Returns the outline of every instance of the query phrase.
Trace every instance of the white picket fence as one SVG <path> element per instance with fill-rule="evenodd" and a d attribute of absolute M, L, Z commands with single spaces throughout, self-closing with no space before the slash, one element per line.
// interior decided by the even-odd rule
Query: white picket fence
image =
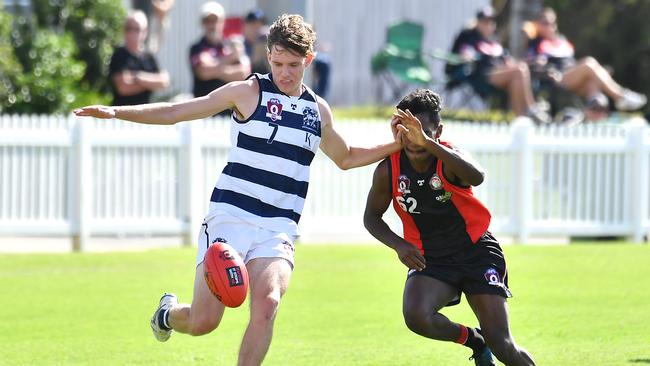
<path fill-rule="evenodd" d="M 124 122 L 48 116 L 0 116 L 0 236 L 73 236 L 75 250 L 83 250 L 89 237 L 97 235 L 182 235 L 192 244 L 206 210 L 211 190 L 225 162 L 229 145 L 228 122 L 218 119 L 184 123 L 173 126 L 147 126 Z M 570 128 L 533 126 L 524 119 L 509 124 L 446 123 L 443 137 L 470 151 L 487 171 L 487 180 L 474 191 L 489 207 L 493 215 L 491 230 L 498 235 L 508 235 L 523 243 L 540 236 L 625 236 L 640 243 L 650 228 L 650 196 L 648 190 L 650 170 L 650 128 L 640 119 L 614 125 L 589 125 Z M 374 166 L 341 171 L 320 152 L 313 164 L 310 188 L 301 224 L 302 242 L 345 242 L 372 241 L 361 223 Z M 335 128 L 352 144 L 368 146 L 391 138 L 387 124 L 375 121 L 338 121 Z M 387 214 L 391 226 L 400 229 L 394 214 Z"/>

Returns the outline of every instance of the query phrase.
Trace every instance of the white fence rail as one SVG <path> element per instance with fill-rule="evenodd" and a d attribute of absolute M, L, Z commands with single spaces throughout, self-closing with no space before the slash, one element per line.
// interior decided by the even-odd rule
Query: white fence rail
<path fill-rule="evenodd" d="M 89 236 L 134 234 L 153 235 L 184 235 L 187 243 L 193 243 L 217 176 L 225 164 L 229 143 L 228 123 L 218 119 L 179 124 L 171 127 L 138 125 L 123 122 L 46 116 L 0 116 L 0 236 L 73 236 L 75 249 L 82 250 Z M 492 232 L 512 236 L 525 243 L 532 236 L 625 236 L 640 242 L 650 229 L 650 196 L 648 190 L 650 167 L 650 130 L 641 119 L 617 125 L 591 125 L 568 129 L 560 127 L 535 127 L 522 120 L 509 125 L 494 125 L 470 123 L 447 123 L 443 136 L 470 151 L 488 172 L 486 182 L 476 189 L 476 193 L 489 207 L 493 215 Z M 319 153 L 313 165 L 310 191 L 301 223 L 303 241 L 371 241 L 362 224 L 362 215 L 374 166 L 342 172 Z M 371 121 L 340 121 L 336 127 L 352 144 L 367 145 L 390 139 L 387 125 Z M 399 228 L 394 215 L 389 215 L 389 222 Z"/>

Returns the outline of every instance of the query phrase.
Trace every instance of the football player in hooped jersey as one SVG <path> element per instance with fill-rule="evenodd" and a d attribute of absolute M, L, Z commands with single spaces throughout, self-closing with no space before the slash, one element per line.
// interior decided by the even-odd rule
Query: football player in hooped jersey
<path fill-rule="evenodd" d="M 102 118 L 116 118 L 146 124 L 167 124 L 208 117 L 227 109 L 233 109 L 230 135 L 232 146 L 227 163 L 212 192 L 209 212 L 200 230 L 192 304 L 179 304 L 174 294 L 164 294 L 151 321 L 154 337 L 165 342 L 173 330 L 197 336 L 209 333 L 217 327 L 224 312 L 224 306 L 210 292 L 203 278 L 203 261 L 206 250 L 213 242 L 226 242 L 238 251 L 246 264 L 250 282 L 250 320 L 241 344 L 238 365 L 260 365 L 271 343 L 274 321 L 281 298 L 288 286 L 293 266 L 294 241 L 309 181 L 309 167 L 318 147 L 342 169 L 364 166 L 378 161 L 401 148 L 400 143 L 395 141 L 369 148 L 350 147 L 334 128 L 331 111 L 327 103 L 303 84 L 304 71 L 314 59 L 313 46 L 316 34 L 301 16 L 284 14 L 270 28 L 268 38 L 268 59 L 272 72 L 265 75 L 256 74 L 244 81 L 231 82 L 202 97 L 178 103 L 160 103 L 123 107 L 90 106 L 75 110 L 75 115 Z"/>
<path fill-rule="evenodd" d="M 441 99 L 429 89 L 420 89 L 404 97 L 398 105 L 392 122 L 402 134 L 404 148 L 382 161 L 376 168 L 364 216 L 364 224 L 371 234 L 396 252 L 401 262 L 409 268 L 403 296 L 403 317 L 408 328 L 419 335 L 438 340 L 457 342 L 471 348 L 476 365 L 494 365 L 493 354 L 506 365 L 535 365 L 529 353 L 516 345 L 509 331 L 506 298 L 511 296 L 507 286 L 506 262 L 499 244 L 489 231 L 490 213 L 472 194 L 472 187 L 483 183 L 484 174 L 480 166 L 467 155 L 440 139 L 443 127 L 440 121 Z M 451 321 L 439 312 L 444 306 L 460 303 L 460 292 L 464 293 L 482 328 L 471 328 Z M 394 233 L 381 218 L 391 202 L 404 226 L 404 239 Z"/>

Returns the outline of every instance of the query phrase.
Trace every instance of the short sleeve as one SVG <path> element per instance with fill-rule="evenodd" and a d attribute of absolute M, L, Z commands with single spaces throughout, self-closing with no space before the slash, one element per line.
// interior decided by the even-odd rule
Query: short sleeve
<path fill-rule="evenodd" d="M 193 70 L 199 63 L 199 57 L 201 50 L 201 48 L 199 44 L 195 44 L 190 48 L 190 52 L 189 56 L 190 64 Z"/>
<path fill-rule="evenodd" d="M 109 77 L 122 71 L 126 68 L 127 59 L 126 54 L 124 48 L 120 47 L 116 48 L 111 58 L 109 66 Z"/>

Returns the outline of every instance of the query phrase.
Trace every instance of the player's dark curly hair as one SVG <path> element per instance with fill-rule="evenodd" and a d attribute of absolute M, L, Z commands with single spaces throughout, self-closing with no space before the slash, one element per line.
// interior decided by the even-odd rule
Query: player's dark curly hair
<path fill-rule="evenodd" d="M 436 93 L 429 89 L 417 89 L 406 96 L 398 103 L 397 108 L 403 110 L 408 109 L 412 114 L 416 115 L 421 113 L 425 113 L 431 122 L 437 125 L 441 121 L 440 114 L 442 107 L 442 101 L 440 96 Z"/>
<path fill-rule="evenodd" d="M 269 30 L 269 34 L 267 40 L 267 46 L 268 50 L 272 50 L 273 46 L 277 45 L 281 47 L 292 51 L 302 56 L 306 56 L 314 52 L 313 47 L 316 37 L 316 33 L 309 24 L 305 22 L 301 15 L 293 14 L 283 14 L 272 24 Z"/>

